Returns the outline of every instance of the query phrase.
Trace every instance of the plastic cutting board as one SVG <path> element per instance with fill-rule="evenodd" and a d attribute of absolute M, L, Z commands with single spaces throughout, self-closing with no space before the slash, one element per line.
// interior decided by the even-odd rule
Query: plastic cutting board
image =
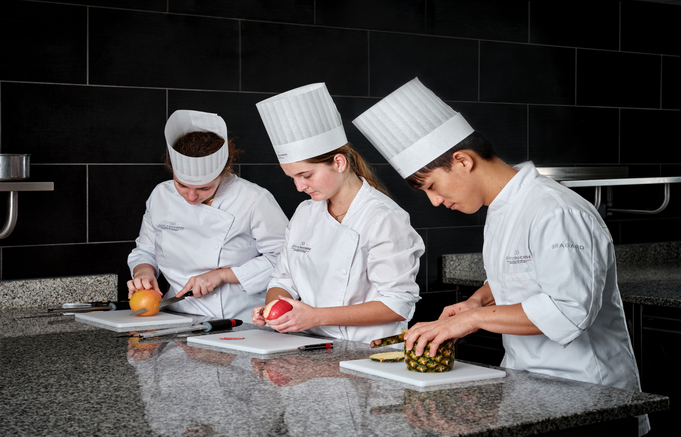
<path fill-rule="evenodd" d="M 341 361 L 339 367 L 359 372 L 364 373 L 401 382 L 408 384 L 422 387 L 463 382 L 499 378 L 507 376 L 505 371 L 483 367 L 467 363 L 455 361 L 452 371 L 440 373 L 424 373 L 414 372 L 407 370 L 405 362 L 401 362 L 385 363 L 373 361 L 369 359 L 359 359 L 361 360 Z"/>
<path fill-rule="evenodd" d="M 264 355 L 292 351 L 296 350 L 301 346 L 325 343 L 332 343 L 333 340 L 327 339 L 312 338 L 263 330 L 245 330 L 226 333 L 189 337 L 188 344 L 192 345 L 199 344 L 221 349 L 241 351 Z M 219 340 L 226 337 L 231 338 L 245 338 L 242 340 Z"/>
<path fill-rule="evenodd" d="M 132 329 L 141 327 L 145 328 L 170 325 L 179 326 L 192 324 L 192 318 L 168 313 L 160 312 L 153 316 L 146 317 L 133 315 L 131 310 L 118 310 L 114 311 L 107 311 L 84 313 L 75 313 L 76 320 L 81 322 L 99 325 L 104 327 Z"/>

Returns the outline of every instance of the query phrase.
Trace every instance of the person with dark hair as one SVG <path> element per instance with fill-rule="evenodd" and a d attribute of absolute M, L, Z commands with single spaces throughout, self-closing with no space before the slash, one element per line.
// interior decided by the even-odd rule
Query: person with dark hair
<path fill-rule="evenodd" d="M 148 199 L 139 237 L 127 260 L 133 277 L 127 284 L 130 297 L 136 290 L 151 289 L 168 298 L 184 295 L 192 289 L 194 295 L 167 307 L 179 312 L 222 318 L 247 318 L 252 308 L 264 301 L 267 284 L 282 245 L 288 220 L 272 195 L 264 188 L 238 177 L 233 171 L 233 162 L 238 153 L 228 136 L 225 121 L 216 114 L 187 110 L 177 110 L 169 117 L 165 129 L 167 147 L 166 164 L 174 179 L 157 185 Z M 166 294 L 160 290 L 157 278 L 162 273 L 171 287 Z"/>
<path fill-rule="evenodd" d="M 258 103 L 257 107 L 283 170 L 293 181 L 298 190 L 312 197 L 299 205 L 287 228 L 286 239 L 270 282 L 266 302 L 282 299 L 290 303 L 293 309 L 274 320 L 267 320 L 268 325 L 279 332 L 307 331 L 319 335 L 368 343 L 373 339 L 401 333 L 413 315 L 419 296 L 419 288 L 415 281 L 424 247 L 422 239 L 410 224 L 409 215 L 387 196 L 368 165 L 348 143 L 339 114 L 324 83 L 318 83 L 297 88 Z M 258 326 L 264 326 L 263 305 L 252 310 L 252 321 Z"/>
<path fill-rule="evenodd" d="M 638 370 L 627 329 L 617 280 L 614 245 L 606 224 L 592 205 L 576 193 L 539 173 L 531 161 L 511 167 L 497 157 L 490 143 L 470 126 L 462 116 L 447 105 L 416 78 L 399 88 L 352 121 L 410 185 L 425 192 L 433 205 L 471 214 L 488 205 L 484 234 L 483 257 L 487 280 L 468 300 L 445 307 L 438 321 L 415 324 L 405 335 L 406 348 L 410 350 L 418 339 L 416 354 L 421 356 L 428 341 L 432 341 L 429 355 L 434 356 L 440 344 L 449 339 L 459 339 L 480 329 L 502 334 L 505 353 L 501 366 L 633 390 L 640 390 Z M 649 428 L 646 415 L 639 418 L 639 432 L 646 433 Z"/>

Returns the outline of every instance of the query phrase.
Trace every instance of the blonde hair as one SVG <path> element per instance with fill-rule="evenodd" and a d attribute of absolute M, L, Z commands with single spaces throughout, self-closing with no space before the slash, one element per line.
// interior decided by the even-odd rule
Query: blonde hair
<path fill-rule="evenodd" d="M 338 154 L 342 154 L 348 162 L 349 167 L 356 175 L 365 179 L 371 186 L 384 194 L 389 196 L 387 190 L 375 175 L 369 164 L 364 160 L 360 154 L 356 151 L 347 143 L 339 148 L 330 152 L 311 158 L 305 160 L 305 162 L 314 163 L 323 163 L 331 165 L 335 156 Z"/>

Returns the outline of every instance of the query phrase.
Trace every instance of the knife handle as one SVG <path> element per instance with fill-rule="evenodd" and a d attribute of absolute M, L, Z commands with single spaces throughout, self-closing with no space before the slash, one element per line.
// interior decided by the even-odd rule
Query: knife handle
<path fill-rule="evenodd" d="M 239 326 L 243 323 L 241 320 L 235 319 L 220 319 L 201 323 L 206 327 L 205 331 L 212 331 L 225 330 L 230 329 L 234 327 Z"/>

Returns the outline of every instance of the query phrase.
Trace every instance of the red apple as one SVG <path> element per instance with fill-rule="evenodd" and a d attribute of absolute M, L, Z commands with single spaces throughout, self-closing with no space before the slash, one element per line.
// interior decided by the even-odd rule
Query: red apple
<path fill-rule="evenodd" d="M 273 320 L 278 318 L 285 313 L 289 311 L 293 308 L 291 304 L 284 300 L 279 299 L 270 302 L 265 308 L 263 312 L 263 317 L 267 320 Z"/>

